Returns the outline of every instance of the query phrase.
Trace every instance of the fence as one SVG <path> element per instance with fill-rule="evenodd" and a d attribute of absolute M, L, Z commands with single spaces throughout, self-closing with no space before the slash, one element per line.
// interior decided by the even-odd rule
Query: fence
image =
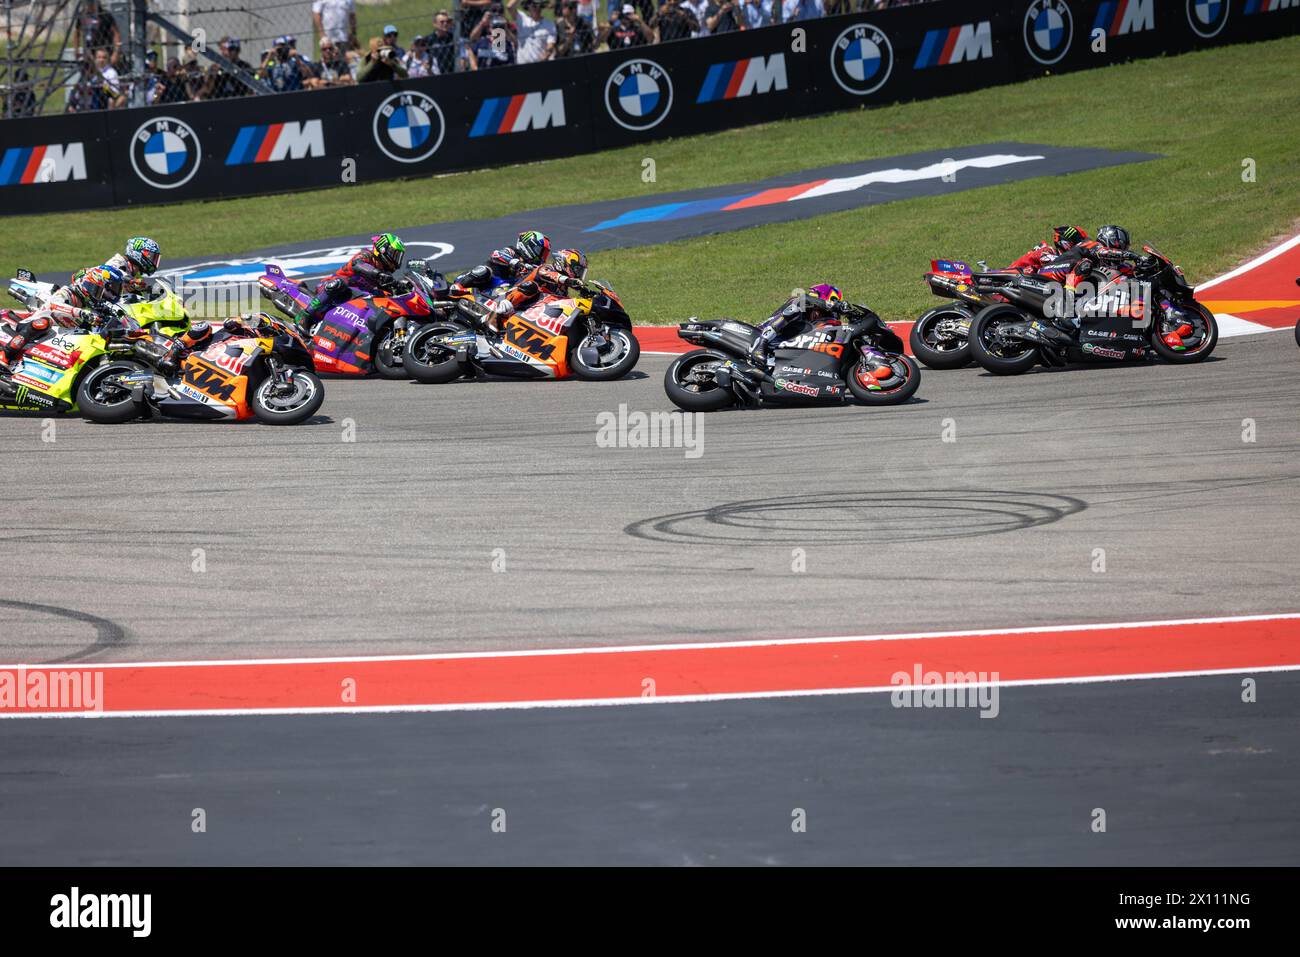
<path fill-rule="evenodd" d="M 7 213 L 129 205 L 316 188 L 563 156 L 782 118 L 951 94 L 1042 75 L 1227 43 L 1300 33 L 1300 0 L 938 0 L 929 4 L 824 19 L 533 65 L 281 95 L 0 122 L 0 211 Z"/>

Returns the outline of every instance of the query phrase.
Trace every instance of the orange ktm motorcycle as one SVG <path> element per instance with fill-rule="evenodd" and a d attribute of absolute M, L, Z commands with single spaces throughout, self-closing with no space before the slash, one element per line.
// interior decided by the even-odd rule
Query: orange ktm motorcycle
<path fill-rule="evenodd" d="M 131 355 L 102 364 L 83 379 L 78 395 L 80 411 L 87 419 L 102 423 L 119 423 L 154 415 L 205 420 L 257 420 L 266 424 L 285 425 L 302 423 L 316 413 L 324 399 L 323 383 L 314 373 L 310 346 L 297 327 L 263 313 L 229 321 L 207 341 L 188 353 L 179 339 L 148 329 L 133 330 L 128 335 L 133 347 Z"/>
<path fill-rule="evenodd" d="M 534 303 L 519 312 L 502 311 L 501 300 L 471 294 L 455 299 L 457 311 L 450 319 L 433 321 L 421 327 L 407 341 L 404 360 L 406 371 L 422 383 L 445 383 L 482 373 L 520 378 L 575 378 L 598 381 L 618 379 L 634 369 L 641 350 L 629 317 L 614 290 L 597 280 L 570 289 L 566 295 L 545 293 Z M 485 320 L 492 309 L 501 317 L 499 333 L 490 330 Z"/>

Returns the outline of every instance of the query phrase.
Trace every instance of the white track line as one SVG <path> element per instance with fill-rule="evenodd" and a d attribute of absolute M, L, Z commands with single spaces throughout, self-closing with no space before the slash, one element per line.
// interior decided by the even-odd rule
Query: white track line
<path fill-rule="evenodd" d="M 1294 620 L 1300 619 L 1300 612 L 1256 615 L 1126 622 L 1036 626 L 1013 628 L 899 633 L 891 634 L 759 639 L 692 643 L 688 642 L 660 644 L 472 652 L 454 652 L 398 655 L 291 658 L 220 659 L 177 661 L 35 664 L 0 665 L 0 670 L 25 669 L 29 671 L 56 670 L 76 671 L 147 668 L 335 664 L 376 662 L 539 657 L 569 655 L 635 653 L 823 644 L 1010 635 L 1039 633 L 1048 635 L 1061 633 Z"/>

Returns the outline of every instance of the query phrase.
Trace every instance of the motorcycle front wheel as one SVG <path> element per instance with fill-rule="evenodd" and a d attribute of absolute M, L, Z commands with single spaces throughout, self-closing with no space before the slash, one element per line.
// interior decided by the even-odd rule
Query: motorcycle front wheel
<path fill-rule="evenodd" d="M 372 349 L 372 359 L 375 370 L 378 376 L 385 379 L 409 379 L 410 375 L 405 368 L 402 356 L 394 354 L 394 346 L 398 340 L 393 326 L 389 325 L 376 336 Z"/>
<path fill-rule="evenodd" d="M 405 369 L 416 381 L 428 384 L 442 384 L 452 382 L 464 374 L 454 352 L 431 344 L 432 338 L 443 335 L 468 333 L 472 330 L 458 323 L 436 322 L 424 326 L 408 337 L 403 358 Z"/>
<path fill-rule="evenodd" d="M 893 377 L 885 380 L 876 378 L 861 359 L 852 367 L 846 381 L 850 391 L 859 402 L 869 405 L 880 406 L 901 404 L 911 398 L 919 388 L 921 375 L 920 366 L 910 357 L 903 355 L 888 355 Z"/>
<path fill-rule="evenodd" d="M 322 382 L 314 373 L 295 368 L 290 385 L 278 382 L 274 376 L 268 375 L 253 389 L 250 404 L 257 419 L 265 424 L 278 425 L 292 425 L 301 423 L 314 415 L 324 401 L 324 391 Z"/>
<path fill-rule="evenodd" d="M 608 330 L 605 347 L 595 349 L 595 358 L 588 362 L 581 353 L 593 337 L 589 335 L 578 342 L 571 354 L 571 367 L 576 378 L 591 381 L 607 381 L 622 378 L 635 367 L 640 355 L 640 344 L 630 329 L 615 327 Z"/>

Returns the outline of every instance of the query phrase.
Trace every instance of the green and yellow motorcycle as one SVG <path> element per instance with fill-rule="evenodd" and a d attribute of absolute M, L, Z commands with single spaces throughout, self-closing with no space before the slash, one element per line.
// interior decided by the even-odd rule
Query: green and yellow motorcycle
<path fill-rule="evenodd" d="M 155 280 L 146 296 L 130 297 L 88 316 L 86 327 L 59 329 L 26 347 L 20 360 L 9 374 L 0 374 L 0 412 L 76 413 L 80 391 L 87 374 L 104 362 L 135 350 L 127 331 L 149 325 L 170 336 L 178 336 L 187 329 L 190 321 L 181 299 L 162 280 Z M 58 287 L 39 281 L 27 270 L 19 270 L 7 289 L 27 310 L 37 309 Z M 7 344 L 28 311 L 0 310 L 0 348 Z"/>

